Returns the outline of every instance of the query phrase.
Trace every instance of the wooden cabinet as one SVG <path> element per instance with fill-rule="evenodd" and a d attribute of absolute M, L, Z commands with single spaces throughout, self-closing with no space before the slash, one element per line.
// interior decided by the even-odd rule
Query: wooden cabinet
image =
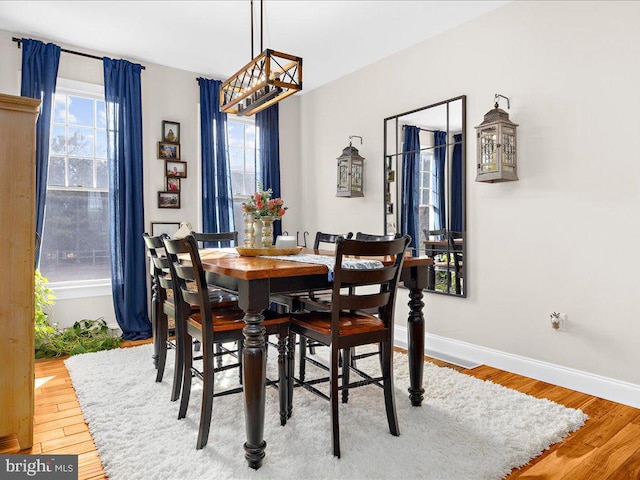
<path fill-rule="evenodd" d="M 34 99 L 0 94 L 0 169 L 3 179 L 0 191 L 0 222 L 3 244 L 0 291 L 0 436 L 17 434 L 21 449 L 30 448 L 33 443 L 34 380 L 34 261 L 35 239 L 35 127 L 40 101 Z"/>

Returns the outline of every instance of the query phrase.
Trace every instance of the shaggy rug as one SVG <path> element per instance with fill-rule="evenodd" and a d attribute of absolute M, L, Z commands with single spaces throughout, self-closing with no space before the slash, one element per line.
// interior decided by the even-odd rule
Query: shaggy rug
<path fill-rule="evenodd" d="M 422 407 L 411 407 L 408 398 L 408 361 L 406 355 L 395 353 L 396 399 L 401 435 L 395 438 L 388 431 L 382 389 L 374 385 L 351 390 L 349 404 L 340 404 L 342 459 L 332 457 L 329 403 L 303 389 L 295 388 L 293 416 L 284 428 L 279 424 L 277 390 L 267 387 L 265 435 L 267 446 L 263 467 L 254 472 L 245 463 L 243 445 L 245 438 L 243 403 L 241 395 L 215 397 L 212 425 L 208 445 L 202 450 L 195 450 L 202 384 L 196 378 L 186 419 L 177 420 L 178 403 L 169 401 L 174 356 L 169 355 L 164 381 L 156 384 L 151 345 L 79 355 L 65 360 L 85 417 L 110 480 L 174 479 L 179 480 L 211 479 L 313 479 L 317 478 L 454 480 L 501 479 L 513 469 L 524 464 L 584 424 L 587 417 L 583 412 L 470 377 L 451 369 L 425 364 L 424 381 L 426 392 Z M 237 372 L 232 370 L 221 374 L 221 382 L 236 382 Z M 376 367 L 377 359 L 360 360 L 359 366 Z M 268 369 L 273 372 L 276 354 L 270 350 Z"/>

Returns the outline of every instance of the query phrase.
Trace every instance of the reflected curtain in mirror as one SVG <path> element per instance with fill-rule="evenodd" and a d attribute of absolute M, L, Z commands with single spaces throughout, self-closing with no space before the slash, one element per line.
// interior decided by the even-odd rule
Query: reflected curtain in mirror
<path fill-rule="evenodd" d="M 446 229 L 446 217 L 447 213 L 446 208 L 445 173 L 446 169 L 447 147 L 447 136 L 446 132 L 440 131 L 434 131 L 434 156 L 435 164 L 434 173 L 433 194 L 434 230 L 441 230 Z"/>
<path fill-rule="evenodd" d="M 406 125 L 404 129 L 404 141 L 402 169 L 402 178 L 403 188 L 402 207 L 401 234 L 411 236 L 411 241 L 408 247 L 418 250 L 420 238 L 418 225 L 419 219 L 419 211 L 420 193 L 419 189 L 420 175 L 420 141 L 419 137 L 420 131 L 418 127 Z"/>

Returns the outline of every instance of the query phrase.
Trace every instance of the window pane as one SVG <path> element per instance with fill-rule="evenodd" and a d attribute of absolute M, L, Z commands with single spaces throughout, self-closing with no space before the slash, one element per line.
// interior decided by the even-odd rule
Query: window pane
<path fill-rule="evenodd" d="M 108 232 L 105 227 L 108 223 L 108 192 L 96 192 L 66 190 L 49 190 L 47 196 L 47 206 L 45 216 L 45 226 L 40 267 L 42 274 L 52 282 L 77 280 L 110 278 Z"/>
<path fill-rule="evenodd" d="M 252 149 L 246 149 L 245 151 L 245 155 L 246 167 L 247 173 L 252 172 L 252 174 L 255 170 L 255 149 L 251 148 Z"/>
<path fill-rule="evenodd" d="M 96 104 L 97 113 L 96 120 L 96 127 L 99 128 L 106 128 L 106 119 L 105 102 L 103 101 L 97 101 Z"/>
<path fill-rule="evenodd" d="M 244 124 L 236 122 L 229 121 L 227 124 L 228 132 L 228 143 L 230 147 L 244 147 Z"/>
<path fill-rule="evenodd" d="M 94 156 L 94 129 L 69 127 L 68 150 L 68 155 L 87 156 Z"/>
<path fill-rule="evenodd" d="M 66 123 L 66 95 L 62 94 L 55 94 L 54 105 L 53 122 L 58 123 Z"/>
<path fill-rule="evenodd" d="M 232 187 L 232 191 L 234 195 L 239 195 L 244 193 L 244 176 L 242 172 L 232 171 L 231 173 Z"/>
<path fill-rule="evenodd" d="M 229 147 L 229 153 L 230 169 L 233 171 L 239 171 L 244 172 L 244 149 L 235 147 Z"/>
<path fill-rule="evenodd" d="M 93 159 L 87 158 L 69 158 L 69 186 L 88 187 L 93 187 Z"/>
<path fill-rule="evenodd" d="M 66 135 L 64 126 L 53 125 L 50 136 L 50 154 L 58 154 L 63 155 L 66 153 L 65 148 L 65 139 Z"/>
<path fill-rule="evenodd" d="M 107 158 L 107 135 L 106 130 L 96 130 L 96 158 Z"/>
<path fill-rule="evenodd" d="M 90 127 L 94 127 L 94 100 L 86 98 L 73 96 L 68 96 L 68 100 L 67 102 L 69 115 L 68 122 L 71 125 L 78 125 Z"/>
<path fill-rule="evenodd" d="M 53 186 L 65 186 L 65 158 L 56 156 L 50 156 L 49 162 L 48 177 L 47 181 L 48 185 Z"/>
<path fill-rule="evenodd" d="M 108 165 L 107 160 L 96 160 L 96 188 L 108 188 Z"/>
<path fill-rule="evenodd" d="M 251 149 L 255 148 L 255 126 L 253 125 L 246 125 L 245 132 L 246 138 L 245 143 L 247 148 L 251 148 Z"/>
<path fill-rule="evenodd" d="M 249 195 L 256 191 L 256 177 L 254 172 L 247 172 L 246 177 L 245 183 L 246 191 L 245 189 L 245 194 Z"/>

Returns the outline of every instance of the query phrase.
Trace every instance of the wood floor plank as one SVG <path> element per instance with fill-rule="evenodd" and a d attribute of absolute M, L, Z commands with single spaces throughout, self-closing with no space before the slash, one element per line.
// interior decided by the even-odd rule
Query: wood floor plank
<path fill-rule="evenodd" d="M 41 442 L 43 452 L 55 452 L 59 453 L 60 449 L 73 446 L 87 442 L 93 442 L 93 439 L 89 431 L 81 432 Z"/>
<path fill-rule="evenodd" d="M 89 431 L 88 426 L 84 422 L 82 423 L 78 423 L 68 426 L 64 427 L 63 429 L 66 435 L 70 435 L 86 431 Z"/>
<path fill-rule="evenodd" d="M 636 480 L 640 479 L 640 448 L 619 468 L 613 472 L 610 476 L 603 480 Z"/>

